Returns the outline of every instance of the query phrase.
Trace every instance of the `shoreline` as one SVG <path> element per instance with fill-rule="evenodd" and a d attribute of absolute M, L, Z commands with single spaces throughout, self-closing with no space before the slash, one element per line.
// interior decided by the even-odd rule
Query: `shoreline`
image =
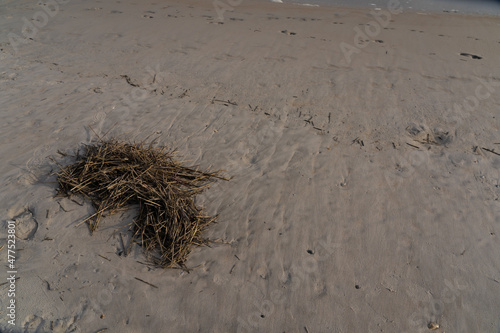
<path fill-rule="evenodd" d="M 453 6 L 448 9 L 440 8 L 442 9 L 428 7 L 429 3 L 426 7 L 414 8 L 407 5 L 403 7 L 403 11 L 408 12 L 426 14 L 459 14 L 464 15 L 496 17 L 500 16 L 500 7 L 494 7 L 490 4 L 491 8 L 479 10 L 470 8 L 463 10 L 452 8 Z M 325 7 L 337 7 L 378 10 L 383 10 L 390 6 L 396 5 L 401 5 L 401 2 L 397 1 L 387 1 L 382 5 L 377 5 L 372 3 L 362 4 L 345 4 L 341 3 L 335 4 L 320 0 L 312 3 L 304 3 L 295 1 L 289 2 L 282 2 L 279 0 L 278 3 L 287 4 L 296 4 L 304 6 Z M 483 7 L 486 4 L 482 4 Z M 461 9 L 461 6 L 457 7 Z M 451 6 L 451 4 L 447 5 Z"/>

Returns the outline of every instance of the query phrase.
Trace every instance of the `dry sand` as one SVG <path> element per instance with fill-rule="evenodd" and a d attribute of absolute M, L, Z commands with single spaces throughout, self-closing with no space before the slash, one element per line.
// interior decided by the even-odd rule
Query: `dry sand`
<path fill-rule="evenodd" d="M 500 332 L 500 157 L 493 150 L 500 151 L 500 18 L 448 14 L 394 13 L 380 30 L 368 10 L 263 3 L 247 0 L 219 17 L 211 2 L 182 1 L 72 1 L 62 1 L 44 21 L 43 8 L 33 1 L 5 1 L 0 5 L 1 155 L 0 171 L 1 245 L 7 244 L 7 220 L 18 218 L 18 236 L 28 239 L 17 241 L 16 326 L 7 324 L 8 284 L 0 286 L 0 332 L 109 332 L 427 332 L 430 321 L 440 325 L 436 332 Z M 46 176 L 54 165 L 47 156 L 62 157 L 56 152 L 68 153 L 96 137 L 88 127 L 135 141 L 157 133 L 162 144 L 180 149 L 183 159 L 206 168 L 224 169 L 231 182 L 219 182 L 199 198 L 210 214 L 220 214 L 218 223 L 210 228 L 205 236 L 230 243 L 195 249 L 186 263 L 193 271 L 149 269 L 138 246 L 128 257 L 118 256 L 122 248 L 116 229 L 130 222 L 134 212 L 107 218 L 93 237 L 85 226 L 74 227 L 93 211 L 89 204 L 56 197 L 54 178 Z M 339 46 L 354 48 L 356 30 L 369 31 L 348 62 Z M 32 40 L 22 38 L 23 18 L 38 20 L 39 29 L 24 31 Z M 7 247 L 0 250 L 1 281 L 7 280 Z M 9 32 L 20 37 L 16 52 L 9 42 Z"/>

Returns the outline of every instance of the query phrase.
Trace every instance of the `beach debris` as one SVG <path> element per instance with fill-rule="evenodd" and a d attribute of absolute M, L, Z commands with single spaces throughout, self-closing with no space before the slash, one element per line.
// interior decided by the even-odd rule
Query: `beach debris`
<path fill-rule="evenodd" d="M 203 213 L 203 209 L 197 206 L 194 201 L 195 196 L 207 189 L 208 185 L 218 179 L 229 180 L 220 176 L 220 172 L 204 172 L 195 167 L 185 167 L 174 160 L 175 151 L 169 151 L 164 147 L 155 147 L 153 143 L 127 143 L 121 140 L 100 140 L 84 146 L 83 152 L 78 153 L 73 164 L 64 166 L 56 173 L 59 186 L 58 195 L 69 197 L 73 195 L 80 195 L 89 200 L 96 212 L 78 224 L 87 223 L 92 234 L 97 230 L 104 214 L 110 215 L 133 205 L 138 205 L 138 215 L 129 226 L 133 236 L 124 252 L 127 256 L 133 243 L 141 245 L 149 262 L 155 266 L 164 268 L 177 267 L 186 269 L 185 262 L 193 246 L 206 245 L 209 241 L 200 235 L 209 224 L 215 221 L 217 217 L 208 216 Z"/>
<path fill-rule="evenodd" d="M 139 87 L 139 84 L 136 83 L 132 81 L 132 79 L 127 75 L 121 75 L 121 77 L 125 79 L 127 83 L 133 87 Z"/>
<path fill-rule="evenodd" d="M 101 329 L 94 333 L 102 333 L 108 330 L 108 328 L 104 328 L 102 329 Z M 104 317 L 104 316 L 103 314 L 101 319 L 105 318 Z"/>
<path fill-rule="evenodd" d="M 496 152 L 494 149 L 490 149 L 483 147 L 481 148 L 486 151 L 494 154 L 500 156 L 500 153 Z"/>
<path fill-rule="evenodd" d="M 421 148 L 419 147 L 409 143 L 406 143 L 407 145 L 417 149 Z"/>
<path fill-rule="evenodd" d="M 440 327 L 437 323 L 433 322 L 429 322 L 427 326 L 429 330 L 435 330 L 439 328 Z"/>
<path fill-rule="evenodd" d="M 159 288 L 155 285 L 143 280 L 139 278 L 135 277 L 135 279 L 146 284 L 151 286 L 157 289 Z"/>
<path fill-rule="evenodd" d="M 363 148 L 364 144 L 363 140 L 358 137 L 356 137 L 352 142 L 351 144 L 355 144 L 355 143 L 360 145 L 361 148 L 362 146 Z"/>
<path fill-rule="evenodd" d="M 110 259 L 102 255 L 98 254 L 98 256 L 108 261 L 112 261 Z"/>
<path fill-rule="evenodd" d="M 9 283 L 11 282 L 7 281 L 6 282 L 0 283 L 0 287 Z M 20 279 L 20 277 L 16 277 L 15 279 L 16 281 Z"/>
<path fill-rule="evenodd" d="M 476 60 L 482 59 L 482 57 L 477 55 L 467 53 L 463 52 L 459 54 L 462 56 L 469 57 L 473 59 L 478 59 Z"/>
<path fill-rule="evenodd" d="M 237 103 L 232 101 L 228 99 L 229 100 L 224 100 L 216 99 L 215 96 L 214 96 L 211 101 L 211 104 L 214 104 L 216 102 L 221 103 L 226 106 L 231 105 L 237 106 L 238 105 Z"/>

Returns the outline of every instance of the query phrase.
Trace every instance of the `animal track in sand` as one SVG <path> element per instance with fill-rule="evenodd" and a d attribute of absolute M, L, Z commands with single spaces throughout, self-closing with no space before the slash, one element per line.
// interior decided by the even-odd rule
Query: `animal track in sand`
<path fill-rule="evenodd" d="M 482 59 L 482 57 L 477 55 L 466 53 L 463 52 L 459 54 L 462 56 L 469 57 L 472 59 Z"/>
<path fill-rule="evenodd" d="M 16 223 L 16 237 L 23 240 L 28 240 L 32 239 L 37 231 L 38 227 L 38 223 L 30 211 L 27 211 L 22 214 L 18 216 L 14 219 Z"/>
<path fill-rule="evenodd" d="M 445 146 L 453 141 L 453 137 L 449 132 L 450 131 L 445 131 L 441 129 L 435 129 L 431 130 L 427 128 L 423 125 L 417 126 L 419 125 L 411 125 L 406 128 L 406 130 L 410 135 L 415 142 L 426 145 L 430 145 Z"/>

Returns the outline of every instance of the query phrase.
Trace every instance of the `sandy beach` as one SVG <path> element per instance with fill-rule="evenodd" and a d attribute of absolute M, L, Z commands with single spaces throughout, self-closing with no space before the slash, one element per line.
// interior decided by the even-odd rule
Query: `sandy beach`
<path fill-rule="evenodd" d="M 0 5 L 0 178 L 2 189 L 0 193 L 0 332 L 219 332 L 430 332 L 500 332 L 500 18 L 446 13 L 402 12 L 394 0 L 378 10 L 230 0 L 210 1 L 65 0 L 41 1 L 4 1 Z M 207 169 L 222 170 L 231 181 L 217 181 L 196 201 L 219 220 L 207 230 L 206 237 L 223 241 L 194 249 L 186 264 L 192 270 L 150 268 L 137 244 L 126 257 L 117 230 L 133 221 L 134 210 L 107 217 L 96 234 L 90 235 L 87 226 L 77 224 L 95 211 L 84 199 L 55 198 L 57 185 L 50 173 L 72 158 L 65 155 L 96 139 L 96 134 L 136 141 L 155 136 L 162 145 L 178 149 L 181 161 Z M 16 230 L 14 261 L 9 256 L 9 230 Z M 7 307 L 15 301 L 14 313 Z"/>

